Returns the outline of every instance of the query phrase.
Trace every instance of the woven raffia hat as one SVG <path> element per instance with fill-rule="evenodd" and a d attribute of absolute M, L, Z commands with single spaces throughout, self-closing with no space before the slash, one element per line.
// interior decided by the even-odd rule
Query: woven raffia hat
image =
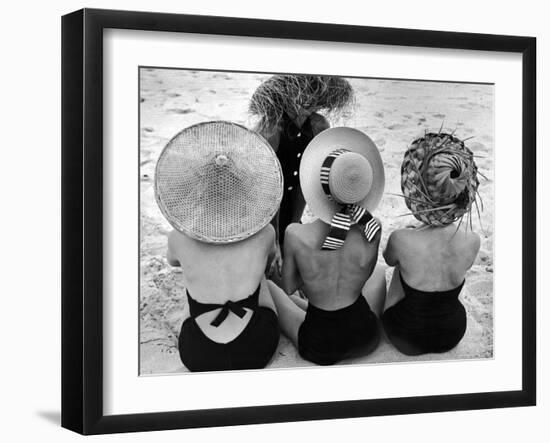
<path fill-rule="evenodd" d="M 279 162 L 272 148 L 261 136 L 240 125 L 224 121 L 195 124 L 185 129 L 168 142 L 157 161 L 155 179 L 155 194 L 158 205 L 164 216 L 176 230 L 202 242 L 223 244 L 242 240 L 258 232 L 270 222 L 277 212 L 283 194 L 283 177 Z"/>
<path fill-rule="evenodd" d="M 383 163 L 379 152 L 373 141 L 365 134 L 357 129 L 342 127 L 328 129 L 317 135 L 308 145 L 304 152 L 300 166 L 300 184 L 305 199 L 313 214 L 325 222 L 330 224 L 333 216 L 342 209 L 342 204 L 357 204 L 372 213 L 378 205 L 383 195 L 385 180 Z M 337 156 L 332 163 L 328 180 L 328 184 L 332 198 L 328 197 L 321 184 L 321 169 L 327 158 L 336 152 Z"/>
<path fill-rule="evenodd" d="M 477 204 L 476 197 L 479 184 L 477 175 L 478 171 L 474 159 L 473 153 L 465 146 L 464 142 L 450 134 L 441 133 L 428 133 L 424 136 L 413 141 L 405 154 L 401 170 L 401 186 L 407 207 L 418 220 L 426 224 L 436 226 L 445 226 L 461 218 L 472 210 L 472 206 Z"/>

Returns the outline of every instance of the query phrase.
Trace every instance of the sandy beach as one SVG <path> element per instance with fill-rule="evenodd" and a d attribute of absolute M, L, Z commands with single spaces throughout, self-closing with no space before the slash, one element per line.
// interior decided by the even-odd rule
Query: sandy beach
<path fill-rule="evenodd" d="M 369 364 L 414 361 L 493 358 L 493 206 L 494 196 L 493 167 L 494 87 L 490 85 L 371 79 L 349 79 L 355 91 L 355 104 L 346 114 L 330 120 L 332 126 L 349 126 L 362 130 L 372 138 L 381 152 L 385 167 L 386 181 L 385 194 L 376 215 L 383 223 L 383 237 L 380 245 L 379 264 L 385 266 L 382 255 L 388 236 L 393 230 L 418 223 L 408 212 L 400 190 L 400 166 L 408 144 L 426 131 L 437 131 L 442 126 L 462 139 L 473 137 L 465 143 L 475 153 L 477 166 L 486 179 L 481 177 L 479 190 L 484 208 L 480 218 L 473 213 L 471 228 L 481 236 L 481 248 L 473 267 L 466 276 L 466 284 L 459 298 L 467 309 L 468 322 L 465 336 L 456 348 L 443 354 L 408 357 L 397 352 L 384 337 L 376 352 L 366 357 L 348 360 L 340 364 Z M 179 358 L 177 343 L 186 298 L 181 276 L 181 269 L 169 266 L 166 260 L 166 236 L 172 229 L 156 205 L 153 186 L 155 164 L 162 149 L 173 136 L 189 125 L 210 120 L 230 120 L 250 127 L 253 123 L 247 114 L 248 101 L 256 87 L 270 75 L 141 68 L 140 74 L 140 206 L 140 375 L 186 372 Z M 313 365 L 302 359 L 287 338 L 282 335 L 279 346 L 268 368 L 283 368 Z M 390 281 L 392 269 L 388 268 L 386 278 Z M 304 221 L 312 218 L 307 212 Z"/>

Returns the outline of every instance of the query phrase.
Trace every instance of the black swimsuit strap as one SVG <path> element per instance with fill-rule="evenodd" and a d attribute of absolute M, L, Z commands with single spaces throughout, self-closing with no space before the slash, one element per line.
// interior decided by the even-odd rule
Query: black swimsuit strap
<path fill-rule="evenodd" d="M 187 290 L 187 295 L 191 317 L 195 318 L 200 315 L 217 309 L 222 308 L 220 312 L 211 323 L 211 325 L 217 327 L 226 319 L 230 311 L 232 312 L 240 318 L 244 317 L 246 313 L 245 308 L 253 310 L 258 306 L 259 298 L 260 286 L 259 284 L 254 293 L 247 297 L 236 302 L 229 300 L 223 304 L 209 304 L 201 303 L 192 298 Z"/>
<path fill-rule="evenodd" d="M 444 297 L 449 297 L 453 298 L 459 295 L 465 283 L 465 278 L 460 285 L 455 288 L 449 290 L 441 291 L 422 291 L 414 288 L 409 285 L 403 278 L 401 272 L 399 272 L 401 283 L 404 291 L 407 296 L 417 296 L 417 297 L 437 295 L 439 298 Z"/>

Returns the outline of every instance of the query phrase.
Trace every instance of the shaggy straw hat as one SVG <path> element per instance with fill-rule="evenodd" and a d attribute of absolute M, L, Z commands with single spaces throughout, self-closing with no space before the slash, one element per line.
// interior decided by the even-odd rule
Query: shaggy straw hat
<path fill-rule="evenodd" d="M 176 230 L 202 242 L 223 244 L 242 240 L 258 232 L 270 222 L 277 212 L 283 194 L 283 179 L 280 165 L 273 150 L 262 137 L 242 126 L 229 122 L 218 121 L 196 124 L 185 129 L 168 142 L 157 161 L 155 179 L 155 194 L 158 205 L 164 216 Z"/>
<path fill-rule="evenodd" d="M 464 142 L 450 134 L 440 133 L 428 133 L 424 136 L 412 142 L 405 154 L 401 170 L 401 186 L 407 207 L 418 220 L 428 225 L 439 226 L 444 226 L 462 218 L 466 213 L 470 214 L 474 204 L 479 211 L 476 197 L 479 183 L 477 176 L 478 171 L 474 159 L 473 153 L 465 146 Z"/>
<path fill-rule="evenodd" d="M 364 133 L 356 129 L 340 127 L 325 130 L 316 136 L 309 144 L 303 154 L 300 169 L 300 184 L 305 199 L 313 214 L 325 222 L 330 224 L 333 216 L 342 209 L 342 204 L 357 204 L 372 213 L 380 202 L 384 189 L 385 180 L 383 163 L 379 152 L 373 141 Z M 323 164 L 326 158 L 335 151 L 341 149 L 346 151 L 337 156 L 331 166 L 328 181 L 330 192 L 332 198 L 328 197 L 322 186 L 320 175 Z"/>
<path fill-rule="evenodd" d="M 284 114 L 297 115 L 303 110 L 307 110 L 311 112 L 321 112 L 326 115 L 344 112 L 353 101 L 353 90 L 350 84 L 345 78 L 333 76 L 286 74 L 279 74 L 271 77 L 266 80 L 256 89 L 251 98 L 248 111 L 260 119 L 259 126 L 264 129 L 274 129 L 282 123 Z"/>

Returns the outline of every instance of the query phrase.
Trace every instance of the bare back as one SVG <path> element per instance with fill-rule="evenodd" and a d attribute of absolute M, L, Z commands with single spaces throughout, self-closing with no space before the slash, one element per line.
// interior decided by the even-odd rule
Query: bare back
<path fill-rule="evenodd" d="M 402 277 L 406 283 L 418 290 L 429 291 L 442 291 L 455 288 L 461 284 L 467 271 L 472 265 L 479 251 L 480 241 L 478 234 L 457 229 L 456 225 L 452 224 L 444 227 L 432 227 L 424 229 L 402 229 L 393 232 L 388 241 L 388 245 L 384 255 L 389 265 L 398 267 Z"/>
<path fill-rule="evenodd" d="M 380 234 L 370 243 L 363 237 L 357 225 L 351 228 L 344 244 L 338 251 L 322 251 L 321 247 L 329 231 L 329 225 L 318 220 L 310 224 L 291 224 L 287 230 L 285 241 L 285 262 L 283 266 L 283 279 L 285 275 L 285 267 L 295 266 L 303 290 L 310 301 L 317 307 L 327 310 L 337 310 L 352 304 L 360 293 L 365 283 L 372 273 L 376 264 Z"/>
<path fill-rule="evenodd" d="M 172 256 L 181 264 L 186 286 L 193 298 L 203 303 L 224 303 L 229 300 L 238 301 L 253 293 L 257 287 L 264 274 L 269 253 L 273 244 L 274 234 L 273 228 L 269 224 L 261 231 L 248 239 L 234 243 L 222 245 L 215 245 L 200 242 L 174 231 L 169 236 L 169 249 Z"/>

